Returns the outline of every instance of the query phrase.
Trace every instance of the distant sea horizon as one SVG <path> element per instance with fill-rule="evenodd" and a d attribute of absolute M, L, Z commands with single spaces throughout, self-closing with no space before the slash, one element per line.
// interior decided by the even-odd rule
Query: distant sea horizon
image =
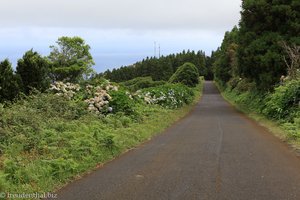
<path fill-rule="evenodd" d="M 133 64 L 147 58 L 148 57 L 152 57 L 155 55 L 150 53 L 130 54 L 117 54 L 111 53 L 113 54 L 98 55 L 94 52 L 92 52 L 92 54 L 95 64 L 93 68 L 97 73 L 101 73 L 104 72 L 109 69 L 110 70 L 124 66 L 132 65 Z M 0 55 L 0 61 L 2 61 L 7 58 L 9 59 L 9 60 L 12 64 L 13 69 L 16 69 L 17 63 L 17 62 L 21 57 L 22 59 L 22 55 L 16 55 L 6 56 Z M 183 49 L 180 51 L 176 52 L 172 52 L 163 54 L 163 56 L 166 56 L 175 53 L 179 53 L 183 51 Z M 42 56 L 45 56 L 49 53 L 41 53 Z M 206 55 L 210 55 L 211 52 L 206 52 Z M 197 51 L 199 50 L 195 50 L 193 51 Z M 187 51 L 186 48 L 185 51 Z"/>
<path fill-rule="evenodd" d="M 104 72 L 109 69 L 110 70 L 114 69 L 115 68 L 119 68 L 123 66 L 126 66 L 131 65 L 137 62 L 142 60 L 148 56 L 148 57 L 152 57 L 151 56 L 145 55 L 130 56 L 122 55 L 107 55 L 103 56 L 93 56 L 95 64 L 93 67 L 94 70 L 98 73 Z M 12 64 L 13 69 L 15 70 L 17 65 L 17 61 L 23 56 L 18 57 L 16 56 L 1 56 L 0 59 L 0 61 L 3 61 L 4 59 L 8 59 Z"/>

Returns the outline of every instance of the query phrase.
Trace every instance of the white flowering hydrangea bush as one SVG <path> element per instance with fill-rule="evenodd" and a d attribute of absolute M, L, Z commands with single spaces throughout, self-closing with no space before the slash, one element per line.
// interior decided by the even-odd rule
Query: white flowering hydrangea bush
<path fill-rule="evenodd" d="M 113 108 L 109 107 L 109 103 L 112 99 L 112 98 L 109 93 L 111 91 L 118 91 L 118 87 L 109 84 L 105 86 L 97 86 L 87 85 L 85 90 L 87 98 L 83 101 L 86 102 L 88 105 L 88 109 L 89 111 L 97 113 L 97 114 L 111 112 Z"/>
<path fill-rule="evenodd" d="M 67 99 L 68 100 L 74 100 L 77 102 L 85 102 L 85 105 L 87 105 L 87 109 L 91 112 L 98 114 L 104 114 L 110 112 L 112 112 L 112 108 L 109 106 L 109 102 L 113 99 L 112 98 L 109 93 L 109 92 L 114 91 L 118 91 L 118 86 L 112 84 L 108 81 L 106 80 L 102 80 L 101 83 L 88 84 L 84 86 L 81 87 L 77 84 L 58 82 L 52 83 L 49 90 L 53 92 L 59 96 L 61 96 Z"/>
<path fill-rule="evenodd" d="M 157 104 L 165 108 L 172 109 L 178 108 L 184 106 L 182 105 L 189 104 L 193 100 L 194 94 L 193 90 L 190 88 L 184 85 L 180 84 L 165 84 L 167 85 L 162 85 L 157 87 L 149 88 L 137 91 L 135 95 L 142 99 L 148 104 Z"/>
<path fill-rule="evenodd" d="M 59 96 L 62 96 L 70 100 L 75 97 L 76 92 L 79 92 L 81 88 L 78 84 L 68 83 L 64 83 L 60 81 L 54 82 L 56 83 L 51 84 L 49 90 L 54 92 L 55 93 Z"/>
<path fill-rule="evenodd" d="M 76 102 L 83 102 L 87 110 L 96 114 L 103 114 L 123 112 L 126 115 L 135 115 L 135 105 L 145 101 L 148 104 L 156 104 L 169 109 L 174 109 L 190 103 L 194 97 L 194 93 L 192 89 L 182 84 L 169 84 L 161 85 L 156 87 L 146 88 L 138 91 L 133 95 L 125 89 L 122 89 L 106 80 L 104 78 L 101 82 L 93 83 L 88 83 L 84 86 L 81 87 L 77 84 L 57 82 L 51 85 L 50 90 L 60 96 L 64 97 L 68 100 L 72 100 Z"/>

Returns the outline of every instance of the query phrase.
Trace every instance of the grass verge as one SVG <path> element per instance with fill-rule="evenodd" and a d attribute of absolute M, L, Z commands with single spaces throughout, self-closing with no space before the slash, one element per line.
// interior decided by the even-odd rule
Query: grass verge
<path fill-rule="evenodd" d="M 240 98 L 245 98 L 240 96 L 244 95 L 243 94 L 239 96 L 236 93 L 225 90 L 222 91 L 219 87 L 217 83 L 215 83 L 219 89 L 223 98 L 236 108 L 238 110 L 245 114 L 250 118 L 255 121 L 262 126 L 269 130 L 272 134 L 288 144 L 297 152 L 300 153 L 300 141 L 299 139 L 295 139 L 290 137 L 290 133 L 278 122 L 274 120 L 271 120 L 262 115 L 257 112 L 256 112 L 254 108 L 251 108 L 257 104 L 259 100 L 258 99 L 256 103 L 254 99 L 252 106 L 251 103 L 247 104 L 238 103 Z"/>
<path fill-rule="evenodd" d="M 155 105 L 138 104 L 136 108 L 139 115 L 136 119 L 132 118 L 121 113 L 111 114 L 104 118 L 88 113 L 78 107 L 78 104 L 74 104 L 52 95 L 44 94 L 33 96 L 23 102 L 13 104 L 9 109 L 0 107 L 0 113 L 2 116 L 0 120 L 0 192 L 11 193 L 40 193 L 54 191 L 60 188 L 69 182 L 80 177 L 106 162 L 111 160 L 132 148 L 152 138 L 153 136 L 158 134 L 183 117 L 193 109 L 194 105 L 198 102 L 202 92 L 203 84 L 203 79 L 200 84 L 194 89 L 195 95 L 193 102 L 178 109 L 168 109 Z"/>

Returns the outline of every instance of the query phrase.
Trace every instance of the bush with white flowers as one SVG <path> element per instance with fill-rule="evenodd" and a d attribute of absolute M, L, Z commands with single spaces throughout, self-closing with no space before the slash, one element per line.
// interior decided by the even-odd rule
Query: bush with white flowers
<path fill-rule="evenodd" d="M 78 92 L 81 88 L 78 84 L 68 83 L 64 83 L 60 81 L 58 81 L 52 84 L 51 83 L 49 90 L 55 92 L 57 95 L 62 96 L 70 100 L 75 96 L 76 92 Z"/>
<path fill-rule="evenodd" d="M 108 107 L 109 101 L 111 100 L 111 96 L 108 94 L 108 90 L 112 89 L 117 90 L 117 88 L 111 87 L 112 88 L 107 87 L 104 89 L 100 86 L 95 87 L 90 85 L 89 84 L 86 88 L 87 93 L 93 97 L 84 100 L 88 105 L 88 110 L 92 112 L 99 113 L 103 112 L 104 111 L 108 111 L 110 110 Z"/>
<path fill-rule="evenodd" d="M 148 104 L 157 104 L 162 106 L 163 107 L 172 109 L 181 107 L 185 104 L 189 104 L 192 100 L 194 95 L 194 93 L 192 89 L 184 85 L 180 84 L 165 84 L 167 85 L 162 85 L 157 87 L 149 88 L 137 91 L 135 95 L 142 99 Z"/>
<path fill-rule="evenodd" d="M 185 104 L 189 104 L 192 100 L 194 96 L 194 93 L 192 89 L 182 84 L 169 84 L 161 85 L 156 87 L 146 88 L 138 91 L 132 96 L 128 91 L 124 90 L 119 90 L 118 86 L 113 85 L 108 81 L 106 79 L 104 83 L 93 85 L 87 85 L 82 88 L 77 84 L 57 82 L 51 85 L 50 91 L 54 91 L 57 95 L 65 97 L 69 100 L 84 101 L 87 105 L 87 109 L 91 112 L 98 114 L 113 113 L 119 112 L 123 112 L 128 114 L 133 113 L 134 101 L 135 98 L 141 99 L 148 104 L 156 104 L 169 109 L 173 109 L 181 107 Z"/>
<path fill-rule="evenodd" d="M 108 82 L 110 81 L 106 81 L 106 82 L 98 86 L 88 85 L 82 91 L 82 88 L 77 84 L 58 82 L 52 83 L 49 90 L 52 91 L 58 95 L 66 98 L 69 100 L 74 99 L 77 94 L 77 99 L 80 94 L 85 94 L 81 98 L 84 102 L 88 104 L 88 109 L 89 111 L 97 113 L 97 114 L 105 112 L 112 112 L 112 108 L 109 107 L 109 102 L 112 98 L 109 94 L 110 91 L 118 91 L 118 87 Z"/>

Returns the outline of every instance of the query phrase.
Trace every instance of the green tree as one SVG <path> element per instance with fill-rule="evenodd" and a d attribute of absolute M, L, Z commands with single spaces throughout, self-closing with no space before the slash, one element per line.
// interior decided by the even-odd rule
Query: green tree
<path fill-rule="evenodd" d="M 213 69 L 213 64 L 215 61 L 215 53 L 216 52 L 212 51 L 211 56 L 206 56 L 205 61 L 206 67 L 205 67 L 207 71 L 207 75 L 205 77 L 206 80 L 213 80 L 214 76 L 213 71 L 212 67 Z"/>
<path fill-rule="evenodd" d="M 17 77 L 14 73 L 11 64 L 8 59 L 3 60 L 5 61 L 0 62 L 0 101 L 1 103 L 8 100 L 12 100 L 18 95 L 19 91 L 19 86 Z"/>
<path fill-rule="evenodd" d="M 36 52 L 35 52 L 31 49 L 24 54 L 22 59 L 19 59 L 17 64 L 16 71 L 17 75 L 19 75 L 22 81 L 22 83 L 23 89 L 25 94 L 29 94 L 30 90 L 33 88 L 37 89 L 41 91 L 44 91 L 49 88 L 50 82 L 49 75 L 48 77 L 49 71 L 49 65 L 46 59 Z"/>
<path fill-rule="evenodd" d="M 207 77 L 208 73 L 208 69 L 206 65 L 206 59 L 205 52 L 201 51 L 198 51 L 197 54 L 195 54 L 193 55 L 194 59 L 193 58 L 194 62 L 193 63 L 195 64 L 199 71 L 199 75 L 202 76 L 203 76 Z"/>
<path fill-rule="evenodd" d="M 169 81 L 169 82 L 174 83 L 181 83 L 186 85 L 192 87 L 196 86 L 199 82 L 199 74 L 198 70 L 193 63 L 185 63 L 177 69 L 177 70 L 171 77 Z"/>
<path fill-rule="evenodd" d="M 169 58 L 168 57 L 164 57 L 162 56 L 157 62 L 156 67 L 153 67 L 153 70 L 151 74 L 153 79 L 153 80 L 157 81 L 158 80 L 162 80 L 167 81 L 173 74 L 173 69 L 172 64 Z"/>
<path fill-rule="evenodd" d="M 279 46 L 279 41 L 285 41 L 297 44 L 299 45 L 300 41 L 299 32 L 300 34 L 300 4 L 299 0 L 248 0 L 243 0 L 240 25 L 240 30 L 238 40 L 238 44 L 239 48 L 237 53 L 239 74 L 256 83 L 258 89 L 265 91 L 273 87 L 275 83 L 279 81 L 280 76 L 286 73 L 285 64 L 282 57 L 283 53 L 283 49 Z"/>
<path fill-rule="evenodd" d="M 234 27 L 231 32 L 226 32 L 221 46 L 212 56 L 213 57 L 214 55 L 215 59 L 213 65 L 213 69 L 215 78 L 218 82 L 224 86 L 232 77 L 237 76 L 237 59 L 236 52 L 238 47 L 237 42 L 237 35 L 239 31 L 237 27 Z"/>
<path fill-rule="evenodd" d="M 112 81 L 120 82 L 132 79 L 138 77 L 142 77 L 151 76 L 155 81 L 164 80 L 168 80 L 177 69 L 182 65 L 187 62 L 193 63 L 197 68 L 200 74 L 205 76 L 209 72 L 206 68 L 206 57 L 204 51 L 199 51 L 196 53 L 193 51 L 188 50 L 177 54 L 173 54 L 166 56 L 162 56 L 159 58 L 153 57 L 144 59 L 132 65 L 128 66 L 124 66 L 120 68 L 111 70 L 113 71 L 108 70 L 103 74 L 106 78 Z"/>
<path fill-rule="evenodd" d="M 59 38 L 57 42 L 56 42 L 58 46 L 50 46 L 51 52 L 48 57 L 52 65 L 51 70 L 51 75 L 54 80 L 76 82 L 91 75 L 93 72 L 92 66 L 94 65 L 93 59 L 90 53 L 90 46 L 86 44 L 82 38 L 78 37 L 64 37 Z"/>

